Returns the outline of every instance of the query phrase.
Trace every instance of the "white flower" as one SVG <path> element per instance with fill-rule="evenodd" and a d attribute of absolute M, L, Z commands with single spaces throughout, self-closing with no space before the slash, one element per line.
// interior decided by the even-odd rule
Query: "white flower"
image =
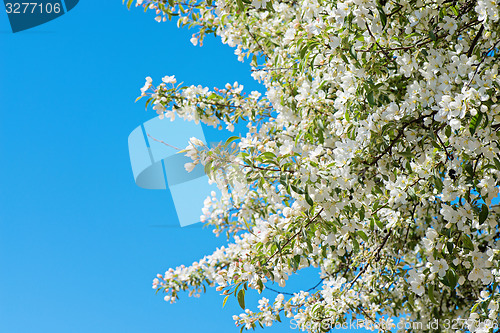
<path fill-rule="evenodd" d="M 194 145 L 199 146 L 203 146 L 204 144 L 202 140 L 201 142 L 201 140 L 194 137 L 191 137 L 189 141 Z"/>
<path fill-rule="evenodd" d="M 420 296 L 422 296 L 425 292 L 425 288 L 422 284 L 422 281 L 415 281 L 411 282 L 412 291 L 416 294 Z"/>
<path fill-rule="evenodd" d="M 184 166 L 189 171 L 213 161 L 209 182 L 218 186 L 222 195 L 205 198 L 201 219 L 213 227 L 216 235 L 227 233 L 230 243 L 188 267 L 180 266 L 153 281 L 154 288 L 164 290 L 172 301 L 184 289 L 197 296 L 203 284 L 247 288 L 249 293 L 267 281 L 283 287 L 288 277 L 306 267 L 316 268 L 323 279 L 321 293 L 298 293 L 285 300 L 282 294 L 270 307 L 266 298 L 259 301 L 257 314 L 248 310 L 234 318 L 240 327 L 270 326 L 282 310 L 304 331 L 321 331 L 310 315 L 320 309 L 325 318 L 345 319 L 353 304 L 353 317 L 363 311 L 380 319 L 385 312 L 404 313 L 406 297 L 414 298 L 411 317 L 427 321 L 432 315 L 425 289 L 432 284 L 442 290 L 442 281 L 455 267 L 459 284 L 444 305 L 450 318 L 457 318 L 473 304 L 486 300 L 485 290 L 500 280 L 497 230 L 500 208 L 492 203 L 499 191 L 497 126 L 500 122 L 498 62 L 487 51 L 498 41 L 498 1 L 475 0 L 466 15 L 455 16 L 451 11 L 440 11 L 440 3 L 420 1 L 416 7 L 405 2 L 388 2 L 380 6 L 367 0 L 323 1 L 315 0 L 275 1 L 269 11 L 270 0 L 251 0 L 238 3 L 216 0 L 212 6 L 161 8 L 158 0 L 146 4 L 164 21 L 163 9 L 180 14 L 179 24 L 202 27 L 190 40 L 196 46 L 211 31 L 232 48 L 239 61 L 251 57 L 252 77 L 262 84 L 263 95 L 255 91 L 247 96 L 238 82 L 213 91 L 201 86 L 167 86 L 178 83 L 174 76 L 165 76 L 156 88 L 148 76 L 140 94 L 152 96 L 148 102 L 159 115 L 232 130 L 238 121 L 247 124 L 248 132 L 229 146 L 208 147 L 199 139 L 191 138 L 184 152 L 192 161 Z M 479 308 L 482 317 L 498 318 L 498 294 L 489 295 L 490 309 Z M 386 265 L 386 272 L 409 271 L 405 276 L 390 274 L 382 278 L 375 264 Z M 483 200 L 489 211 L 486 222 L 479 224 Z M 339 277 L 362 271 L 353 283 Z M 434 17 L 436 41 L 428 26 L 429 19 Z M 458 304 L 460 296 L 468 298 L 467 304 Z M 389 320 L 381 319 L 381 323 L 394 324 Z"/>
<path fill-rule="evenodd" d="M 449 267 L 445 259 L 441 259 L 432 262 L 431 271 L 432 273 L 438 272 L 438 273 L 440 277 L 444 277 L 446 275 L 446 271 L 447 271 Z"/>
<path fill-rule="evenodd" d="M 470 272 L 468 276 L 468 279 L 471 281 L 476 281 L 484 276 L 482 269 L 481 269 L 476 266 L 474 266 L 472 270 Z"/>
<path fill-rule="evenodd" d="M 196 165 L 194 163 L 190 162 L 185 164 L 184 163 L 184 168 L 185 168 L 187 172 L 191 172 L 195 167 Z"/>
<path fill-rule="evenodd" d="M 144 86 L 140 89 L 141 91 L 141 96 L 145 96 L 146 95 L 146 91 L 150 88 L 151 88 L 152 84 L 152 78 L 150 77 L 146 77 L 146 82 Z"/>
<path fill-rule="evenodd" d="M 173 76 L 166 76 L 162 78 L 162 81 L 167 84 L 172 83 L 170 84 L 175 84 L 177 81 L 175 77 L 175 75 L 171 75 Z"/>
<path fill-rule="evenodd" d="M 339 37 L 335 36 L 330 36 L 330 38 L 329 45 L 332 50 L 334 50 L 339 46 L 340 46 L 341 39 Z"/>
<path fill-rule="evenodd" d="M 267 2 L 271 1 L 269 0 L 252 0 L 252 7 L 253 5 L 256 9 L 265 8 L 267 3 Z"/>
<path fill-rule="evenodd" d="M 455 131 L 460 129 L 461 125 L 461 123 L 459 119 L 454 119 L 450 120 L 450 127 Z"/>

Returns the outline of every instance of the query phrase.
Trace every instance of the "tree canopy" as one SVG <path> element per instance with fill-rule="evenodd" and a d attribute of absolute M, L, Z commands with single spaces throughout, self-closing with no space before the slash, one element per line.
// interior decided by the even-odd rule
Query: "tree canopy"
<path fill-rule="evenodd" d="M 498 72 L 500 38 L 499 3 L 493 0 L 328 1 L 316 0 L 182 0 L 136 0 L 135 5 L 154 12 L 157 22 L 176 19 L 179 25 L 196 29 L 190 42 L 201 45 L 208 34 L 219 36 L 223 43 L 235 48 L 237 59 L 250 62 L 252 77 L 266 87 L 265 97 L 256 91 L 246 94 L 237 82 L 213 91 L 205 87 L 179 85 L 174 76 L 167 76 L 156 86 L 149 77 L 141 95 L 160 117 L 178 117 L 232 130 L 237 122 L 247 123 L 248 133 L 243 137 L 235 136 L 214 148 L 193 137 L 184 151 L 194 161 L 185 165 L 189 172 L 199 163 L 223 194 L 219 198 L 214 194 L 205 200 L 202 218 L 218 235 L 226 235 L 229 243 L 191 265 L 169 269 L 154 280 L 153 287 L 166 293 L 165 300 L 174 302 L 183 290 L 196 295 L 207 287 L 215 287 L 228 297 L 235 296 L 245 311 L 233 318 L 241 329 L 268 326 L 287 317 L 301 329 L 311 332 L 327 331 L 352 316 L 364 318 L 367 326 L 378 323 L 381 314 L 403 318 L 409 323 L 423 323 L 423 327 L 406 326 L 407 332 L 437 331 L 425 325 L 438 318 L 442 331 L 493 332 L 499 312 L 500 252 L 499 209 L 496 198 L 499 191 L 500 79 Z M 274 300 L 262 298 L 256 308 L 245 302 L 245 292 L 261 292 L 274 282 L 284 287 L 289 276 L 306 267 L 316 267 L 322 280 L 318 288 L 289 295 L 278 294 Z M 384 332 L 391 327 L 377 327 Z"/>

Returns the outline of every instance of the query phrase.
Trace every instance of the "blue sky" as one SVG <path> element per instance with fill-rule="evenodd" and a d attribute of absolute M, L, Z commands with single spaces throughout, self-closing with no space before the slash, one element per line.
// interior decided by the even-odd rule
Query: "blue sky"
<path fill-rule="evenodd" d="M 174 75 L 187 84 L 201 84 L 211 88 L 238 81 L 249 91 L 263 88 L 251 79 L 249 65 L 237 62 L 232 49 L 221 44 L 219 39 L 208 38 L 202 48 L 191 46 L 189 39 L 194 31 L 176 28 L 175 23 L 156 23 L 152 15 L 135 8 L 129 12 L 119 1 L 88 1 L 80 2 L 72 11 L 53 21 L 29 30 L 12 34 L 2 3 L 0 7 L 0 42 L 2 46 L 0 73 L 0 152 L 2 157 L 0 198 L 0 332 L 16 333 L 61 332 L 238 332 L 230 316 L 241 312 L 235 299 L 230 299 L 223 310 L 219 292 L 211 290 L 199 299 L 184 297 L 175 305 L 168 304 L 150 288 L 156 274 L 181 264 L 189 264 L 226 242 L 198 224 L 183 229 L 178 224 L 171 198 L 167 191 L 141 189 L 134 184 L 126 140 L 132 130 L 155 115 L 153 110 L 145 111 L 143 101 L 133 104 L 147 75 L 159 82 L 163 75 Z M 319 279 L 313 274 L 301 274 L 285 291 L 314 285 Z M 274 327 L 265 332 L 290 332 L 287 321 L 280 326 Z"/>

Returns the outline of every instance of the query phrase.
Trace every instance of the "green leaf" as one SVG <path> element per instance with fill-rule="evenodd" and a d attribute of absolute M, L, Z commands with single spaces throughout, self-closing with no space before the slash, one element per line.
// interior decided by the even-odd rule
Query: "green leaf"
<path fill-rule="evenodd" d="M 431 301 L 432 302 L 436 304 L 439 304 L 436 300 L 434 296 L 434 285 L 430 285 L 428 289 L 428 294 L 429 298 Z"/>
<path fill-rule="evenodd" d="M 242 309 L 245 310 L 245 290 L 243 289 L 241 289 L 238 293 L 237 297 L 238 301 L 239 304 Z"/>
<path fill-rule="evenodd" d="M 368 241 L 368 237 L 367 236 L 362 230 L 358 230 L 357 233 L 366 243 Z"/>
<path fill-rule="evenodd" d="M 308 48 L 308 44 L 307 44 L 301 49 L 299 54 L 301 59 L 303 59 L 304 58 Z"/>
<path fill-rule="evenodd" d="M 407 150 L 403 152 L 399 152 L 399 154 L 409 159 L 413 159 L 414 157 L 414 152 L 413 154 L 409 148 Z"/>
<path fill-rule="evenodd" d="M 481 210 L 479 216 L 479 223 L 481 224 L 485 222 L 487 218 L 489 213 L 488 206 L 486 204 L 482 204 Z"/>
<path fill-rule="evenodd" d="M 236 140 L 242 139 L 238 136 L 232 136 L 228 138 L 225 143 L 226 147 L 231 143 Z"/>
<path fill-rule="evenodd" d="M 341 57 L 346 64 L 349 64 L 349 62 L 347 58 L 344 54 L 341 54 Z"/>
<path fill-rule="evenodd" d="M 361 207 L 358 212 L 359 214 L 360 220 L 364 220 L 365 216 L 365 210 L 364 206 L 361 206 Z"/>
<path fill-rule="evenodd" d="M 447 246 L 448 251 L 451 255 L 453 252 L 454 244 L 451 242 L 447 242 L 446 246 Z"/>
<path fill-rule="evenodd" d="M 306 240 L 307 247 L 309 252 L 313 252 L 313 248 L 311 242 L 311 241 L 309 238 L 307 239 Z"/>
<path fill-rule="evenodd" d="M 261 154 L 260 154 L 258 158 L 262 158 L 263 160 L 266 159 L 276 160 L 277 158 L 275 154 L 271 152 L 265 152 Z"/>
<path fill-rule="evenodd" d="M 230 295 L 228 295 L 224 298 L 223 302 L 222 307 L 224 307 Z"/>
<path fill-rule="evenodd" d="M 354 46 L 353 44 L 349 50 L 349 52 L 354 59 L 357 60 L 357 55 L 354 48 Z"/>
<path fill-rule="evenodd" d="M 323 121 L 321 120 L 323 119 L 318 118 L 317 117 L 316 122 L 320 130 L 323 131 L 325 130 Z"/>
<path fill-rule="evenodd" d="M 210 177 L 211 173 L 212 173 L 212 169 L 211 169 L 213 161 L 210 161 L 206 163 L 204 167 L 204 171 L 206 175 Z"/>
<path fill-rule="evenodd" d="M 356 238 L 356 237 L 351 235 L 352 240 L 353 244 L 353 248 L 354 252 L 358 252 L 359 250 L 359 243 Z"/>
<path fill-rule="evenodd" d="M 240 10 L 243 11 L 244 11 L 245 7 L 242 1 L 243 0 L 236 0 L 237 5 Z"/>
<path fill-rule="evenodd" d="M 463 234 L 460 239 L 461 239 L 463 248 L 473 251 L 474 250 L 474 246 L 471 240 L 467 235 Z"/>
<path fill-rule="evenodd" d="M 272 1 L 268 1 L 266 4 L 266 8 L 269 12 L 273 13 L 271 12 L 275 12 L 274 8 L 272 4 Z"/>
<path fill-rule="evenodd" d="M 169 5 L 173 7 L 175 4 L 174 0 L 168 0 L 169 4 Z"/>
<path fill-rule="evenodd" d="M 413 311 L 414 303 L 414 295 L 413 293 L 409 293 L 408 298 L 408 304 L 410 311 Z"/>
<path fill-rule="evenodd" d="M 381 23 L 382 25 L 382 29 L 383 31 L 387 23 L 387 17 L 382 7 L 377 7 L 377 8 L 380 14 Z"/>
<path fill-rule="evenodd" d="M 437 38 L 433 31 L 431 31 L 433 30 L 429 31 L 429 36 L 431 40 L 436 41 L 437 39 Z"/>
<path fill-rule="evenodd" d="M 450 137 L 452 132 L 451 133 L 451 128 L 448 124 L 445 129 L 445 133 L 447 137 Z"/>
<path fill-rule="evenodd" d="M 407 192 L 411 199 L 414 200 L 418 200 L 418 198 L 413 188 L 409 187 L 411 188 L 408 188 Z"/>
<path fill-rule="evenodd" d="M 261 279 L 260 278 L 257 282 L 258 286 L 259 286 L 259 290 L 261 291 L 265 288 L 264 287 L 263 283 Z"/>
<path fill-rule="evenodd" d="M 439 277 L 439 281 L 440 281 L 446 286 L 450 286 L 450 283 L 448 279 L 448 275 L 443 276 L 445 277 Z"/>
<path fill-rule="evenodd" d="M 305 198 L 307 203 L 311 206 L 313 206 L 314 203 L 308 192 L 308 187 L 306 187 Z"/>
<path fill-rule="evenodd" d="M 146 101 L 145 106 L 146 110 L 148 106 L 152 101 L 154 99 L 151 97 Z"/>
<path fill-rule="evenodd" d="M 466 163 L 464 167 L 464 169 L 472 178 L 473 174 L 473 169 L 471 163 Z"/>
<path fill-rule="evenodd" d="M 373 92 L 374 91 L 370 91 L 367 95 L 367 99 L 370 105 L 372 105 L 372 106 L 376 104 L 374 99 Z"/>
<path fill-rule="evenodd" d="M 290 184 L 291 189 L 295 192 L 299 194 L 304 194 L 305 192 L 301 189 L 292 184 Z"/>
<path fill-rule="evenodd" d="M 434 177 L 435 181 L 435 185 L 437 190 L 438 190 L 439 193 L 441 193 L 443 189 L 443 185 L 444 186 L 442 181 L 440 177 Z"/>
<path fill-rule="evenodd" d="M 483 117 L 483 114 L 480 112 L 478 112 L 475 116 L 471 118 L 471 120 L 469 124 L 469 130 L 472 136 L 474 134 L 477 128 L 481 122 Z"/>
<path fill-rule="evenodd" d="M 494 158 L 494 161 L 498 171 L 499 169 L 500 171 L 500 160 L 499 160 L 496 158 Z"/>
<path fill-rule="evenodd" d="M 133 0 L 128 0 L 127 3 L 127 7 L 129 10 L 133 2 Z"/>
<path fill-rule="evenodd" d="M 449 283 L 449 287 L 453 290 L 456 286 L 458 281 L 458 277 L 455 271 L 452 267 L 449 267 L 448 271 L 447 272 L 447 279 Z"/>

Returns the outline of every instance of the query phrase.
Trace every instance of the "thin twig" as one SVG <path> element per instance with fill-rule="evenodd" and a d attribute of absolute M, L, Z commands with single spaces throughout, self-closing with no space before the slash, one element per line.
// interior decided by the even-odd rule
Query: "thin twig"
<path fill-rule="evenodd" d="M 485 52 L 485 54 L 478 65 L 477 66 L 472 76 L 469 81 L 466 85 L 465 88 L 468 89 L 479 69 L 486 59 L 489 53 L 495 49 L 497 44 L 500 42 L 500 39 L 495 42 L 495 43 L 489 50 Z"/>
<path fill-rule="evenodd" d="M 383 152 L 378 155 L 372 162 L 368 163 L 367 162 L 368 166 L 372 166 L 376 164 L 380 159 L 392 149 L 395 144 L 401 137 L 404 133 L 404 130 L 409 126 L 414 123 L 418 122 L 426 118 L 435 114 L 436 113 L 435 111 L 429 115 L 424 115 L 409 122 L 405 124 L 398 130 L 398 134 L 396 136 L 390 143 Z"/>
<path fill-rule="evenodd" d="M 178 148 L 167 143 L 161 140 L 159 140 L 153 137 L 148 133 L 147 136 L 154 140 L 155 141 L 163 144 L 174 149 L 178 150 L 179 151 L 183 149 Z"/>
<path fill-rule="evenodd" d="M 323 211 L 325 209 L 323 208 L 311 219 L 310 219 L 308 223 L 302 228 L 298 231 L 290 238 L 287 241 L 282 247 L 283 250 L 295 237 L 299 235 L 303 228 L 306 228 L 316 220 Z M 268 258 L 268 259 L 265 264 L 266 264 L 276 255 L 282 251 L 277 250 L 272 256 Z"/>
<path fill-rule="evenodd" d="M 267 286 L 264 288 L 274 292 L 279 293 L 286 295 L 289 295 L 294 296 L 294 293 L 279 291 L 271 288 Z M 310 288 L 304 291 L 307 292 L 317 289 L 316 288 L 327 278 L 321 278 L 319 282 L 317 284 Z"/>
<path fill-rule="evenodd" d="M 366 21 L 365 20 L 365 25 L 367 29 L 367 30 L 372 38 L 373 38 L 374 42 L 384 54 L 389 61 L 394 61 L 394 58 L 391 58 L 389 54 L 387 52 L 378 42 L 376 38 L 373 34 L 369 28 L 369 27 Z"/>
<path fill-rule="evenodd" d="M 447 156 L 447 158 L 451 161 L 453 160 L 453 156 L 450 155 L 446 146 L 443 142 L 439 136 L 437 132 L 435 132 L 435 134 L 438 139 L 438 140 L 443 147 Z"/>
<path fill-rule="evenodd" d="M 478 41 L 481 36 L 484 29 L 484 25 L 481 25 L 481 26 L 473 41 L 472 42 L 470 47 L 467 53 L 467 57 L 471 57 L 473 51 L 475 46 L 476 45 Z"/>
<path fill-rule="evenodd" d="M 377 262 L 380 258 L 380 252 L 385 245 L 392 232 L 392 230 L 391 229 L 385 237 L 382 243 L 377 250 L 372 258 L 373 261 L 374 257 Z M 359 277 L 364 273 L 371 264 L 371 259 L 361 270 L 354 279 L 345 290 L 350 290 Z"/>

